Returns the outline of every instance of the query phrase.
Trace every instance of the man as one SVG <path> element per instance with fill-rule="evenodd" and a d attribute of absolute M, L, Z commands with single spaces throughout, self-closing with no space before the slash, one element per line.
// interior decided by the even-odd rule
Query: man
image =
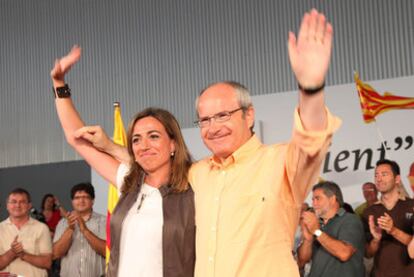
<path fill-rule="evenodd" d="M 362 218 L 364 210 L 368 207 L 369 207 L 378 201 L 378 192 L 375 186 L 375 184 L 370 182 L 367 182 L 363 184 L 362 188 L 364 199 L 367 201 L 360 205 L 355 209 L 355 213 L 361 218 Z"/>
<path fill-rule="evenodd" d="M 252 131 L 255 112 L 247 88 L 235 82 L 223 82 L 212 84 L 201 92 L 196 104 L 201 137 L 213 156 L 197 163 L 191 168 L 189 179 L 195 193 L 196 219 L 197 230 L 196 241 L 196 276 L 275 276 L 298 276 L 298 269 L 291 252 L 295 230 L 299 220 L 299 212 L 310 185 L 317 179 L 321 163 L 326 153 L 332 134 L 339 124 L 338 120 L 328 113 L 324 104 L 323 84 L 328 66 L 331 47 L 332 27 L 315 9 L 304 16 L 297 41 L 294 35 L 290 33 L 288 45 L 291 65 L 301 90 L 299 98 L 299 106 L 295 113 L 295 127 L 292 140 L 287 144 L 280 144 L 268 146 L 262 144 Z"/>
<path fill-rule="evenodd" d="M 414 276 L 414 270 L 407 275 L 402 275 L 409 273 L 404 273 L 411 262 L 408 256 L 407 247 L 413 235 L 413 226 L 414 220 L 413 216 L 414 200 L 407 198 L 400 193 L 400 169 L 398 164 L 394 161 L 384 159 L 377 162 L 375 170 L 375 184 L 377 189 L 381 194 L 380 200 L 370 207 L 365 210 L 363 218 L 367 234 L 366 257 L 374 257 L 374 264 L 372 276 Z"/>
<path fill-rule="evenodd" d="M 52 258 L 52 248 L 50 235 L 48 227 L 44 224 L 30 217 L 29 214 L 32 207 L 30 194 L 25 190 L 21 188 L 16 188 L 8 195 L 7 202 L 7 209 L 9 216 L 7 219 L 0 223 L 0 271 L 4 271 L 23 276 L 38 277 L 47 277 L 47 269 L 50 269 Z"/>
<path fill-rule="evenodd" d="M 298 250 L 298 264 L 303 265 L 312 260 L 311 272 L 309 276 L 328 277 L 334 276 L 351 277 L 364 276 L 364 267 L 363 263 L 364 249 L 364 232 L 362 223 L 356 215 L 346 212 L 342 207 L 343 203 L 343 198 L 342 193 L 338 185 L 332 182 L 324 181 L 314 186 L 312 199 L 314 212 L 306 211 L 302 213 L 301 227 L 304 239 Z"/>
<path fill-rule="evenodd" d="M 61 258 L 61 268 L 60 277 L 79 276 L 91 276 L 89 277 L 103 276 L 105 271 L 105 259 L 104 261 L 106 243 L 105 239 L 106 235 L 106 218 L 102 215 L 93 212 L 93 207 L 95 195 L 93 186 L 89 183 L 81 183 L 72 187 L 71 191 L 71 195 L 73 211 L 67 214 L 66 218 L 62 219 L 57 226 L 54 238 L 53 251 L 53 255 L 54 259 Z"/>
<path fill-rule="evenodd" d="M 363 195 L 366 201 L 360 205 L 355 209 L 355 212 L 362 220 L 363 214 L 366 208 L 371 206 L 378 201 L 378 192 L 374 184 L 370 182 L 365 182 L 362 187 Z M 364 260 L 365 270 L 365 276 L 369 277 L 372 270 L 373 264 L 373 259 L 371 258 L 366 258 L 365 256 Z"/>
<path fill-rule="evenodd" d="M 366 208 L 371 206 L 378 201 L 378 192 L 374 184 L 370 182 L 367 182 L 362 185 L 363 195 L 366 201 L 360 205 L 355 209 L 355 213 L 362 219 L 363 218 L 363 214 Z M 365 272 L 365 276 L 369 277 L 371 274 L 372 269 L 373 265 L 373 258 L 368 258 L 364 257 Z"/>
<path fill-rule="evenodd" d="M 213 84 L 202 91 L 196 103 L 198 118 L 202 139 L 214 156 L 194 164 L 189 173 L 189 179 L 195 194 L 196 218 L 197 231 L 196 236 L 196 261 L 195 276 L 274 276 L 276 273 L 281 276 L 299 276 L 298 269 L 291 252 L 295 230 L 299 221 L 299 211 L 311 184 L 317 179 L 321 164 L 331 140 L 332 134 L 340 126 L 340 120 L 330 115 L 324 104 L 324 84 L 330 58 L 333 29 L 322 14 L 313 10 L 304 15 L 297 40 L 293 33 L 289 34 L 288 48 L 291 64 L 300 88 L 299 106 L 295 113 L 295 129 L 291 143 L 268 146 L 262 145 L 252 130 L 254 121 L 254 110 L 249 93 L 244 86 L 235 82 L 222 82 Z M 78 136 L 90 141 L 94 146 L 124 161 L 128 159 L 125 151 L 103 137 L 101 129 L 93 126 L 81 128 L 78 132 Z"/>

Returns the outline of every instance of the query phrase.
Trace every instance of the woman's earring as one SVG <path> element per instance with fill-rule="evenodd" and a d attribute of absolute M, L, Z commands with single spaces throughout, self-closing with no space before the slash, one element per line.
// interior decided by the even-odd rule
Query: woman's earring
<path fill-rule="evenodd" d="M 174 157 L 175 153 L 176 152 L 171 152 L 170 155 L 172 157 Z"/>

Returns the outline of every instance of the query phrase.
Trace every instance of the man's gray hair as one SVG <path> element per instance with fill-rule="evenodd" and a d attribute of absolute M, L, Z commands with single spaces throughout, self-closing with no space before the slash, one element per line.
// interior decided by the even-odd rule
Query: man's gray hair
<path fill-rule="evenodd" d="M 312 189 L 312 191 L 315 191 L 317 189 L 322 189 L 324 193 L 327 197 L 330 197 L 335 196 L 338 203 L 340 207 L 343 207 L 344 203 L 342 192 L 337 184 L 331 181 L 322 181 L 315 185 Z"/>

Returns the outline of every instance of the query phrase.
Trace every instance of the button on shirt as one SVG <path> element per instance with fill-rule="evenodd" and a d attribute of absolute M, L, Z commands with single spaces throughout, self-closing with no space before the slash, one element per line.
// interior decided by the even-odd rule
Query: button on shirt
<path fill-rule="evenodd" d="M 189 179 L 195 194 L 196 216 L 196 263 L 195 276 L 277 276 L 299 276 L 297 266 L 292 255 L 293 238 L 299 219 L 300 208 L 307 194 L 319 175 L 321 164 L 331 140 L 332 134 L 340 125 L 340 120 L 327 111 L 328 121 L 326 130 L 315 132 L 304 131 L 297 109 L 294 118 L 295 126 L 292 139 L 288 144 L 264 145 L 254 136 L 223 162 L 213 157 L 200 161 L 191 167 Z"/>
<path fill-rule="evenodd" d="M 72 242 L 68 251 L 61 261 L 61 266 L 60 277 L 73 277 L 77 276 L 82 277 L 94 277 L 103 276 L 105 272 L 105 258 L 93 250 L 85 237 L 80 231 L 78 226 L 76 225 L 75 230 L 72 236 Z M 103 240 L 106 240 L 106 220 L 105 216 L 93 212 L 89 220 L 85 222 L 86 226 L 94 235 Z M 67 220 L 62 218 L 57 226 L 53 242 L 55 242 L 59 240 L 64 232 L 68 227 Z"/>

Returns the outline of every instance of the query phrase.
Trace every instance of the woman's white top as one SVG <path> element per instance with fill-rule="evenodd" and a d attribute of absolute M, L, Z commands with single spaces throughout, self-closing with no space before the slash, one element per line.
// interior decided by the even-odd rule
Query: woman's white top
<path fill-rule="evenodd" d="M 144 183 L 138 195 L 137 200 L 130 209 L 123 222 L 120 243 L 120 252 L 118 272 L 118 277 L 163 277 L 162 256 L 162 234 L 163 220 L 162 197 L 158 189 Z M 129 170 L 128 165 L 122 164 L 118 167 L 117 176 L 117 186 L 119 191 L 123 183 L 123 180 Z"/>

